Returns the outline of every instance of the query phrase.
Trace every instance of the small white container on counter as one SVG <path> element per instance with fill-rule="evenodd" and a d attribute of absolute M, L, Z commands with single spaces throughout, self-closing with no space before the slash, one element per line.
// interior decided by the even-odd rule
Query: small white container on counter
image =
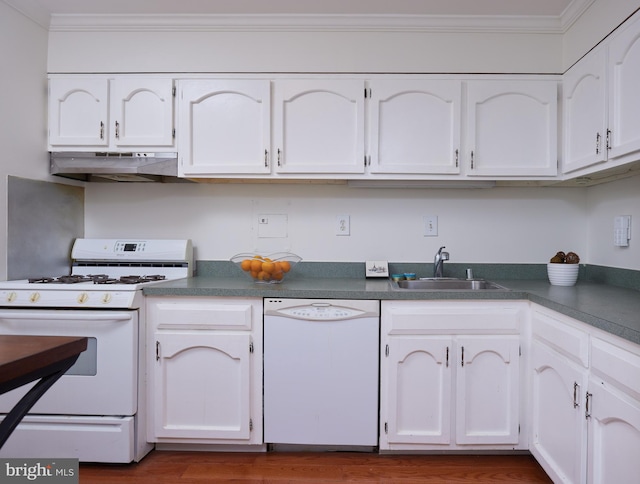
<path fill-rule="evenodd" d="M 560 286 L 572 286 L 576 283 L 579 271 L 579 264 L 553 263 L 548 263 L 547 266 L 548 277 L 551 285 Z"/>

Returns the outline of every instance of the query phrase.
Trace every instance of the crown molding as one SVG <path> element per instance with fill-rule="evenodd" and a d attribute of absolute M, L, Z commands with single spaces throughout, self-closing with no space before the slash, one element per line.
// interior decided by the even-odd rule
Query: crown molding
<path fill-rule="evenodd" d="M 449 32 L 453 33 L 474 32 L 564 33 L 596 0 L 573 0 L 560 16 L 498 16 L 430 15 L 338 15 L 317 14 L 297 15 L 256 15 L 252 14 L 228 15 L 205 14 L 199 15 L 121 15 L 49 14 L 38 0 L 0 0 L 44 28 L 53 31 L 204 31 L 367 31 L 412 32 Z"/>
<path fill-rule="evenodd" d="M 434 32 L 503 32 L 536 33 L 562 33 L 562 23 L 560 17 L 546 16 L 464 16 L 378 15 L 244 15 L 52 15 L 49 28 L 51 32 L 72 31 L 267 31 L 342 31 Z"/>

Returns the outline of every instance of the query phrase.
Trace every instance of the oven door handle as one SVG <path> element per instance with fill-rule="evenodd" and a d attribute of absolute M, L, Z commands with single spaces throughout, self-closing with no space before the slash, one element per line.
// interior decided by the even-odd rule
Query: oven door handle
<path fill-rule="evenodd" d="M 112 322 L 129 321 L 132 319 L 132 313 L 97 312 L 91 312 L 90 319 L 85 312 L 79 311 L 72 311 L 61 314 L 55 311 L 47 311 L 46 320 L 67 321 L 72 321 L 76 320 L 85 322 L 89 319 L 93 321 L 114 321 Z M 41 320 L 43 317 L 43 311 L 23 311 L 7 313 L 0 311 L 0 320 Z"/>

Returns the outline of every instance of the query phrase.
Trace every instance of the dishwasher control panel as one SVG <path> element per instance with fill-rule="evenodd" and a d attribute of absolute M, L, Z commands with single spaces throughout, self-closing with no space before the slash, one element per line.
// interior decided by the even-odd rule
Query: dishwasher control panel
<path fill-rule="evenodd" d="M 264 310 L 264 315 L 275 315 L 303 320 L 316 321 L 328 321 L 345 320 L 372 316 L 377 317 L 379 314 L 379 302 L 370 300 L 331 300 L 301 299 L 265 299 Z"/>
<path fill-rule="evenodd" d="M 320 303 L 317 305 L 306 306 L 294 308 L 286 308 L 278 311 L 278 314 L 307 320 L 335 320 L 352 318 L 362 316 L 363 312 L 358 310 L 348 308 L 332 306 L 333 305 Z"/>

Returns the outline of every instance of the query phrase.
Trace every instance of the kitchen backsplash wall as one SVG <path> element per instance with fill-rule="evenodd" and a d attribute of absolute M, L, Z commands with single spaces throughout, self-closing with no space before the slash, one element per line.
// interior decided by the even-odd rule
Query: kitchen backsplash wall
<path fill-rule="evenodd" d="M 187 237 L 193 239 L 197 260 L 224 260 L 239 252 L 291 250 L 309 261 L 347 261 L 386 260 L 400 262 L 431 261 L 439 246 L 446 246 L 451 255 L 451 262 L 546 263 L 559 249 L 586 255 L 588 218 L 586 188 L 407 189 L 369 189 L 330 185 L 200 184 L 177 185 L 157 184 L 91 184 L 86 187 L 86 232 L 88 237 Z M 424 219 L 426 215 L 438 216 L 438 237 L 424 237 Z M 336 236 L 338 215 L 349 215 L 350 236 Z M 275 225 L 267 228 L 258 222 L 265 217 Z"/>
<path fill-rule="evenodd" d="M 70 273 L 70 252 L 75 238 L 84 236 L 84 189 L 80 187 L 10 176 L 8 180 L 8 222 L 7 226 L 8 256 L 7 279 L 20 279 L 56 275 L 65 275 Z"/>

